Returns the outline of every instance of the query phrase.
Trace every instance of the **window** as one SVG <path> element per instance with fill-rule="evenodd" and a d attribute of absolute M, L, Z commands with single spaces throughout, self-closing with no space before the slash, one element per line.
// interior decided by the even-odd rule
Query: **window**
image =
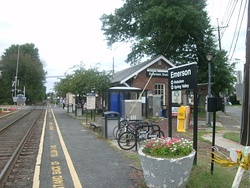
<path fill-rule="evenodd" d="M 157 95 L 161 95 L 161 104 L 164 105 L 165 105 L 165 84 L 157 84 L 156 82 L 155 87 L 154 91 L 155 89 L 154 93 Z"/>

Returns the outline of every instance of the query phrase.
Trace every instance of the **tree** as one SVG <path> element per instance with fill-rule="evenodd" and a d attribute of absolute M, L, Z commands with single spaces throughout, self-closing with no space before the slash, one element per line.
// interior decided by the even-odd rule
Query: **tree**
<path fill-rule="evenodd" d="M 68 92 L 70 92 L 74 94 L 79 97 L 78 101 L 80 101 L 82 96 L 88 93 L 90 93 L 93 88 L 97 94 L 101 97 L 102 96 L 102 92 L 108 88 L 110 83 L 111 74 L 105 71 L 99 71 L 96 67 L 88 69 L 85 69 L 85 65 L 81 63 L 79 66 L 73 66 L 74 70 L 72 74 L 70 74 L 66 75 L 66 78 L 61 79 L 60 82 L 55 83 L 55 84 L 54 88 L 57 94 L 63 97 L 65 97 Z"/>
<path fill-rule="evenodd" d="M 137 64 L 140 59 L 146 56 L 153 57 L 160 55 L 163 55 L 176 65 L 186 64 L 192 62 L 197 62 L 198 66 L 198 83 L 206 83 L 208 79 L 208 68 L 206 57 L 206 52 L 213 52 L 214 56 L 218 57 L 213 59 L 214 64 L 219 64 L 218 62 L 222 60 L 224 61 L 219 63 L 226 65 L 224 66 L 220 66 L 225 72 L 226 80 L 232 83 L 234 78 L 231 67 L 227 67 L 226 58 L 221 56 L 221 54 L 226 55 L 216 49 L 216 45 L 214 40 L 213 29 L 210 24 L 207 14 L 204 10 L 206 6 L 205 0 L 156 0 L 152 1 L 138 0 L 126 0 L 123 7 L 116 9 L 114 14 L 103 14 L 101 18 L 102 24 L 102 30 L 106 38 L 108 47 L 117 42 L 131 42 L 132 50 L 128 55 L 126 61 L 132 65 Z M 226 90 L 225 85 L 221 84 L 222 90 Z"/>
<path fill-rule="evenodd" d="M 44 62 L 40 61 L 38 50 L 34 44 L 25 44 L 20 46 L 16 45 L 12 45 L 3 53 L 2 58 L 0 62 L 0 70 L 2 71 L 1 86 L 0 100 L 10 103 L 12 102 L 12 96 L 14 96 L 14 87 L 13 83 L 15 80 L 16 75 L 17 77 L 17 89 L 18 89 L 17 93 L 23 93 L 25 87 L 25 93 L 28 100 L 33 103 L 37 101 L 42 100 L 45 96 L 45 90 L 46 92 L 45 83 L 45 79 L 46 73 L 44 70 Z M 19 50 L 19 55 L 17 54 Z"/>

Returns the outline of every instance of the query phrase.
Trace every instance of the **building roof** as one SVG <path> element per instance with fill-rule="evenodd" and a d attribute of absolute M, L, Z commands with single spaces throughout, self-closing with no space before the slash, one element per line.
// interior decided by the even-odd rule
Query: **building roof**
<path fill-rule="evenodd" d="M 113 78 L 111 81 L 112 84 L 118 85 L 123 84 L 128 80 L 135 76 L 136 76 L 141 72 L 155 63 L 162 59 L 163 60 L 168 63 L 171 67 L 175 67 L 176 66 L 163 56 L 161 55 L 146 61 L 130 67 L 121 71 L 114 73 Z"/>

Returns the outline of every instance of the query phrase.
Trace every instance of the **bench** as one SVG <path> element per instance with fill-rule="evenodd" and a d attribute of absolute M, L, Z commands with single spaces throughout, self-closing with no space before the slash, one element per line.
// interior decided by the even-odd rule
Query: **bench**
<path fill-rule="evenodd" d="M 102 127 L 102 125 L 97 122 L 88 122 L 90 123 L 90 127 L 88 128 L 93 128 L 94 131 L 96 129 Z"/>

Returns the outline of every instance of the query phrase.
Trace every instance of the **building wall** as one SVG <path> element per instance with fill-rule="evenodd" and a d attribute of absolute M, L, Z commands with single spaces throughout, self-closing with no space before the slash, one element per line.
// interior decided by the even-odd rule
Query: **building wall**
<path fill-rule="evenodd" d="M 149 82 L 145 90 L 152 91 L 152 94 L 156 94 L 154 93 L 154 89 L 155 83 L 161 84 L 165 84 L 165 104 L 169 105 L 168 104 L 168 78 L 164 77 L 155 77 L 153 76 Z M 145 69 L 135 77 L 132 79 L 131 86 L 139 88 L 144 89 L 147 83 L 150 78 L 151 77 L 147 76 L 147 69 Z M 167 69 L 166 67 L 170 68 L 168 64 L 163 61 L 162 60 L 160 65 L 158 62 L 147 68 L 154 69 Z"/>

